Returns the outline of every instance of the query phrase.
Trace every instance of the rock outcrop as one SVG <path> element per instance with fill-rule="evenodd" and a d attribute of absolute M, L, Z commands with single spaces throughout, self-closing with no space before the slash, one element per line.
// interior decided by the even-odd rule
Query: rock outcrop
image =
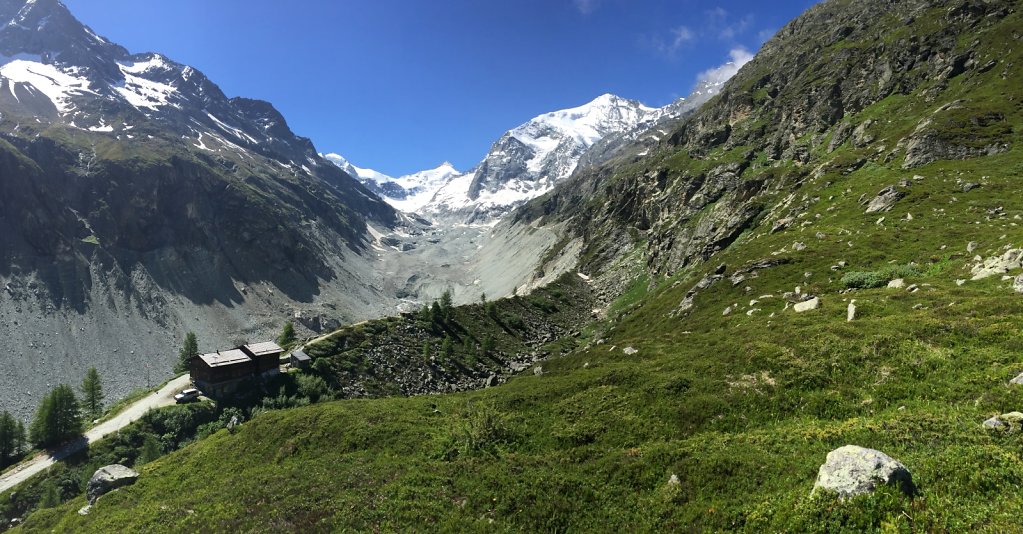
<path fill-rule="evenodd" d="M 1008 250 L 999 256 L 993 256 L 982 261 L 974 265 L 971 270 L 972 280 L 976 281 L 992 276 L 1004 274 L 1010 271 L 1023 268 L 1023 249 L 1015 248 Z"/>
<path fill-rule="evenodd" d="M 866 214 L 882 212 L 886 212 L 892 209 L 897 201 L 905 197 L 907 193 L 892 185 L 881 190 L 876 197 L 869 202 L 865 211 Z"/>

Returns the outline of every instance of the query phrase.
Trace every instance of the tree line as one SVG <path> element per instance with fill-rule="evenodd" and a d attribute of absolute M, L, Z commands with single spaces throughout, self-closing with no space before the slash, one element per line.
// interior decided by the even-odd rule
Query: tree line
<path fill-rule="evenodd" d="M 62 443 L 80 436 L 84 428 L 86 418 L 92 420 L 102 415 L 104 397 L 101 380 L 98 371 L 90 367 L 80 387 L 81 399 L 77 396 L 73 388 L 64 384 L 58 385 L 42 399 L 33 419 L 28 427 L 7 411 L 0 413 L 0 466 L 6 466 L 15 461 L 28 451 L 29 446 L 43 448 Z"/>

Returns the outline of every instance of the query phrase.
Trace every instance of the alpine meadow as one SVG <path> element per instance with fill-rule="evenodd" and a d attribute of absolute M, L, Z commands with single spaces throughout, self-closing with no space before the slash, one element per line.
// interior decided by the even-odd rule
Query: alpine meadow
<path fill-rule="evenodd" d="M 0 531 L 46 532 L 1023 532 L 1023 167 L 1023 4 L 1013 0 L 821 0 L 763 35 L 762 45 L 681 83 L 661 107 L 592 86 L 581 104 L 554 111 L 522 109 L 527 120 L 490 139 L 480 159 L 407 174 L 366 169 L 347 149 L 297 135 L 274 104 L 230 96 L 199 70 L 158 53 L 132 53 L 85 25 L 59 0 L 0 0 L 0 312 L 0 332 L 8 339 L 0 379 Z M 650 4 L 690 14 L 665 40 L 628 36 L 628 45 L 669 65 L 694 61 L 701 40 L 727 46 L 763 13 L 723 26 L 740 1 L 723 8 L 700 2 L 567 2 L 550 12 L 596 24 L 622 9 L 635 12 L 607 24 L 631 25 Z M 527 93 L 558 92 L 560 81 L 540 80 L 504 89 Z M 508 83 L 496 72 L 492 80 L 459 79 L 478 93 Z M 281 40 L 297 63 L 324 53 Z M 400 153 L 428 140 L 396 136 L 387 150 Z M 515 20 L 478 16 L 497 36 Z M 542 14 L 520 9 L 544 43 Z M 402 89 L 409 99 L 433 86 L 427 78 Z M 616 58 L 598 55 L 557 59 L 594 65 Z M 436 136 L 466 135 L 457 125 L 442 125 Z M 394 46 L 411 55 L 416 40 L 395 38 Z M 345 6 L 356 26 L 365 7 Z"/>

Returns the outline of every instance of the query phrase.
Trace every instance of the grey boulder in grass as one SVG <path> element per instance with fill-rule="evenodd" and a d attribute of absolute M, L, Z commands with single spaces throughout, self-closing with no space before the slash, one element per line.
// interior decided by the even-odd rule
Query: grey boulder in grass
<path fill-rule="evenodd" d="M 113 464 L 98 469 L 90 479 L 87 488 L 87 495 L 90 505 L 94 504 L 99 497 L 118 488 L 134 484 L 137 480 L 139 476 L 138 472 L 125 466 L 118 464 Z"/>
<path fill-rule="evenodd" d="M 912 496 L 916 491 L 910 471 L 901 463 L 880 451 L 852 445 L 846 445 L 830 452 L 827 456 L 826 461 L 820 468 L 813 492 L 820 490 L 835 492 L 843 499 L 875 491 L 879 486 L 888 485 L 896 487 L 906 494 Z"/>

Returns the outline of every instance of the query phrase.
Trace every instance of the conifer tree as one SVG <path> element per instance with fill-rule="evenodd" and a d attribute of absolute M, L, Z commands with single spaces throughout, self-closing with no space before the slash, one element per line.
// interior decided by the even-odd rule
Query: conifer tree
<path fill-rule="evenodd" d="M 428 324 L 433 322 L 433 317 L 430 305 L 424 305 L 419 311 L 419 320 L 424 323 Z"/>
<path fill-rule="evenodd" d="M 9 464 L 9 461 L 16 457 L 19 452 L 20 446 L 18 434 L 19 430 L 19 422 L 8 412 L 4 411 L 0 416 L 0 466 L 5 466 Z M 23 432 L 23 426 L 19 431 Z"/>
<path fill-rule="evenodd" d="M 422 348 L 422 356 L 424 360 L 429 361 L 431 358 L 431 346 L 429 341 L 425 341 Z"/>
<path fill-rule="evenodd" d="M 481 346 L 481 350 L 484 355 L 489 355 L 494 351 L 495 345 L 495 340 L 492 334 L 488 334 L 483 340 Z"/>
<path fill-rule="evenodd" d="M 445 359 L 449 359 L 453 357 L 454 353 L 454 347 L 452 339 L 449 335 L 445 337 L 442 343 L 442 353 Z"/>
<path fill-rule="evenodd" d="M 294 325 L 292 321 L 288 321 L 283 325 L 282 331 L 277 340 L 277 344 L 284 349 L 288 349 L 295 344 L 297 340 L 297 336 L 294 329 Z"/>
<path fill-rule="evenodd" d="M 15 454 L 21 454 L 27 450 L 26 443 L 27 445 L 27 433 L 23 422 L 19 420 L 16 422 L 15 439 L 14 446 Z"/>
<path fill-rule="evenodd" d="M 103 402 L 104 396 L 100 377 L 97 370 L 93 367 L 88 370 L 81 386 L 82 396 L 82 405 L 83 409 L 90 419 L 94 419 L 100 417 L 103 411 Z"/>
<path fill-rule="evenodd" d="M 81 434 L 83 428 L 79 403 L 72 388 L 66 385 L 59 385 L 43 399 L 30 428 L 30 439 L 33 444 L 39 447 L 44 447 L 62 442 Z"/>
<path fill-rule="evenodd" d="M 61 504 L 60 495 L 56 483 L 52 482 L 48 482 L 44 488 L 40 498 L 39 505 L 40 508 L 52 508 Z"/>
<path fill-rule="evenodd" d="M 178 372 L 183 372 L 188 370 L 188 361 L 199 355 L 198 350 L 198 346 L 196 334 L 190 331 L 186 335 L 182 348 L 179 354 L 179 362 L 175 370 Z"/>
<path fill-rule="evenodd" d="M 441 297 L 440 301 L 440 305 L 441 309 L 445 316 L 445 318 L 449 318 L 453 305 L 453 300 L 452 295 L 450 290 L 445 290 Z"/>

